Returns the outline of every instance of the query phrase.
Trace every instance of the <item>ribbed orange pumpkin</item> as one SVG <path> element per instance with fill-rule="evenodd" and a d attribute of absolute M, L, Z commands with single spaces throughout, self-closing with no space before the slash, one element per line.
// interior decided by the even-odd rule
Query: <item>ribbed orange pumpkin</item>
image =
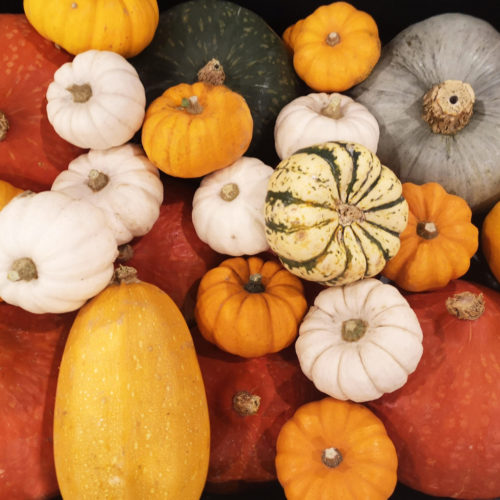
<path fill-rule="evenodd" d="M 18 188 L 6 181 L 0 180 L 0 210 L 13 198 L 19 194 L 24 191 L 22 189 Z"/>
<path fill-rule="evenodd" d="M 461 277 L 468 271 L 472 257 L 478 248 L 478 228 L 471 223 L 472 212 L 464 198 L 448 193 L 439 183 L 432 182 L 421 185 L 403 182 L 403 195 L 409 205 L 409 220 L 406 228 L 400 236 L 401 245 L 397 254 L 388 262 L 381 273 L 405 290 L 417 292 L 442 288 L 452 280 Z"/>
<path fill-rule="evenodd" d="M 224 85 L 214 85 L 203 82 L 198 82 L 191 85 L 182 83 L 169 88 L 148 106 L 142 130 L 142 144 L 149 159 L 162 171 L 175 177 L 190 178 L 199 177 L 228 166 L 242 156 L 249 147 L 253 131 L 253 121 L 250 110 L 244 98 Z"/>
<path fill-rule="evenodd" d="M 307 308 L 302 282 L 274 260 L 264 260 L 259 257 L 238 257 L 225 260 L 218 266 L 208 271 L 202 278 L 199 286 L 195 311 L 195 316 L 199 330 L 205 338 L 227 352 L 249 358 L 280 351 L 292 343 L 298 332 L 298 326 Z"/>

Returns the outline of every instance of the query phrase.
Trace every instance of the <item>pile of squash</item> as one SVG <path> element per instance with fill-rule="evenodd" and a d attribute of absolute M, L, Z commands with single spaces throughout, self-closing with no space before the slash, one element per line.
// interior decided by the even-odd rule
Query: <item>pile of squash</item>
<path fill-rule="evenodd" d="M 322 5 L 278 35 L 256 13 L 228 0 L 187 0 L 160 13 L 157 0 L 95 3 L 24 0 L 24 14 L 0 14 L 2 65 L 0 113 L 0 341 L 0 498 L 26 499 L 145 498 L 196 500 L 206 494 L 245 491 L 273 481 L 288 500 L 389 499 L 399 482 L 427 495 L 460 498 L 500 497 L 500 339 L 495 328 L 500 316 L 500 141 L 500 33 L 484 20 L 463 14 L 439 14 L 409 26 L 382 48 L 375 18 L 343 0 Z M 450 43 L 451 32 L 463 34 L 463 44 Z M 479 267 L 487 277 L 481 282 L 473 277 Z"/>

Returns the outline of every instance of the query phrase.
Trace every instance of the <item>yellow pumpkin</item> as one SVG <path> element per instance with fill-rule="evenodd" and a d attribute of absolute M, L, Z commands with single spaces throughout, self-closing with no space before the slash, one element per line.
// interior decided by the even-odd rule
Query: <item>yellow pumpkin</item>
<path fill-rule="evenodd" d="M 0 210 L 13 198 L 19 194 L 23 192 L 23 190 L 14 186 L 6 181 L 0 180 Z"/>
<path fill-rule="evenodd" d="M 127 58 L 136 55 L 149 45 L 153 38 L 158 24 L 159 16 L 158 0 L 78 0 L 63 2 L 59 0 L 24 0 L 24 11 L 29 21 L 38 33 L 57 44 L 73 55 L 92 49 L 114 51 Z"/>
<path fill-rule="evenodd" d="M 127 277 L 128 268 L 119 268 L 119 273 L 125 274 L 120 284 L 112 284 L 81 308 L 76 317 L 65 346 L 57 384 L 54 423 L 54 454 L 57 478 L 62 497 L 69 499 L 97 498 L 164 499 L 199 500 L 208 472 L 210 437 L 207 401 L 202 377 L 190 332 L 179 310 L 169 296 L 155 286 L 135 279 L 133 273 Z"/>
<path fill-rule="evenodd" d="M 497 202 L 487 213 L 483 221 L 481 229 L 481 248 L 490 269 L 497 280 L 500 281 L 500 202 Z"/>
<path fill-rule="evenodd" d="M 148 106 L 142 129 L 142 145 L 150 161 L 164 172 L 175 177 L 188 178 L 199 177 L 228 166 L 244 155 L 250 144 L 253 132 L 253 119 L 245 99 L 238 93 L 223 85 L 213 85 L 202 81 L 191 84 L 182 83 L 169 88 Z"/>
<path fill-rule="evenodd" d="M 367 78 L 380 57 L 381 51 L 381 45 L 377 25 L 371 15 L 365 12 L 358 10 L 349 3 L 339 1 L 326 5 L 320 6 L 299 24 L 297 33 L 287 33 L 285 38 L 292 38 L 289 42 L 294 52 L 293 61 L 296 72 L 305 83 L 314 90 L 320 92 L 341 92 L 349 89 Z"/>

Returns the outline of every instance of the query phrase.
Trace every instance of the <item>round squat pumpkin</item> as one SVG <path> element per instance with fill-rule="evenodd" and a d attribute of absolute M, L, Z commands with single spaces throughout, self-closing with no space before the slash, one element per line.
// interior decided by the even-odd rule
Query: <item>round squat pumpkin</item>
<path fill-rule="evenodd" d="M 412 293 L 405 296 L 417 316 L 423 331 L 423 355 L 415 371 L 409 376 L 406 384 L 396 391 L 367 404 L 382 420 L 397 449 L 399 461 L 398 477 L 401 482 L 414 489 L 433 496 L 469 499 L 500 497 L 500 429 L 498 425 L 500 418 L 500 338 L 497 331 L 500 318 L 500 294 L 486 287 L 462 280 L 454 280 L 442 289 L 424 293 Z"/>

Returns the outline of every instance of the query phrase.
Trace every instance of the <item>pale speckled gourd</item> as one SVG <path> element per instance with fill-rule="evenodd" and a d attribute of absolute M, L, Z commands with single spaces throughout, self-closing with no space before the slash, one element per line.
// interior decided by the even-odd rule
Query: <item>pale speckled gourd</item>
<path fill-rule="evenodd" d="M 380 139 L 377 153 L 382 162 L 394 170 L 402 182 L 424 183 L 437 182 L 449 192 L 463 197 L 475 212 L 484 211 L 500 198 L 500 64 L 500 34 L 486 21 L 465 14 L 449 13 L 430 17 L 403 30 L 383 49 L 380 60 L 369 77 L 349 93 L 372 112 L 380 125 Z"/>
<path fill-rule="evenodd" d="M 407 225 L 408 215 L 408 205 L 402 195 L 402 187 L 400 181 L 390 169 L 382 165 L 376 155 L 363 146 L 354 143 L 326 142 L 302 149 L 279 163 L 269 181 L 265 207 L 266 235 L 270 247 L 289 271 L 306 280 L 321 282 L 326 285 L 341 285 L 378 274 L 389 259 L 398 252 L 400 244 L 399 235 Z"/>

